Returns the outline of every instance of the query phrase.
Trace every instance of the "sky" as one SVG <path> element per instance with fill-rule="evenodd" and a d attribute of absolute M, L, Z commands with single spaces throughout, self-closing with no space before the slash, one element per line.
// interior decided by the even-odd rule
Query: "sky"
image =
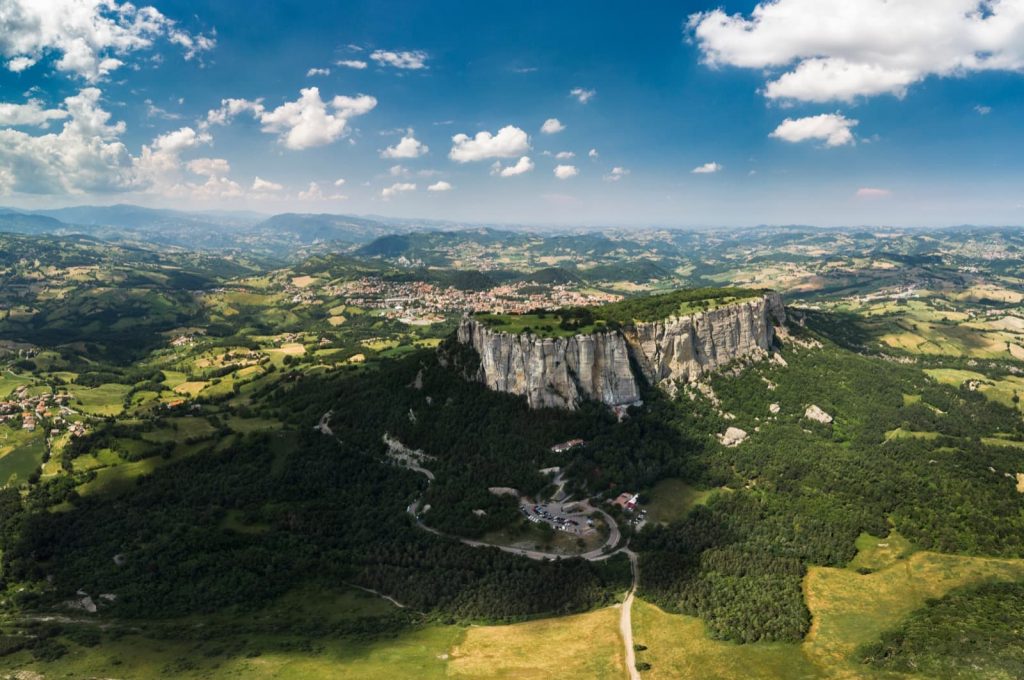
<path fill-rule="evenodd" d="M 22 208 L 124 203 L 184 209 L 349 213 L 506 224 L 699 227 L 776 224 L 933 226 L 1024 222 L 1024 0 L 804 0 L 618 3 L 587 1 L 492 3 L 439 0 L 416 2 L 190 2 L 183 0 L 0 0 L 0 204 Z"/>

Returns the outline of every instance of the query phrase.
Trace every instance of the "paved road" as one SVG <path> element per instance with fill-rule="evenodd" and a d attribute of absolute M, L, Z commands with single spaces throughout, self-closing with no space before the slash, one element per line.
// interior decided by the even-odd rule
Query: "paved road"
<path fill-rule="evenodd" d="M 640 674 L 636 667 L 636 662 L 631 619 L 631 611 L 639 575 L 639 569 L 636 553 L 626 548 L 621 549 L 628 557 L 630 561 L 632 577 L 631 586 L 621 606 L 620 617 L 620 630 L 625 646 L 625 661 L 630 680 L 641 680 Z"/>
<path fill-rule="evenodd" d="M 473 547 L 490 547 L 497 548 L 503 551 L 536 560 L 547 560 L 570 559 L 574 557 L 580 557 L 589 561 L 600 561 L 608 558 L 620 551 L 611 550 L 618 544 L 621 537 L 621 533 L 615 520 L 604 511 L 598 508 L 592 508 L 588 502 L 584 504 L 602 515 L 610 528 L 608 540 L 601 547 L 579 555 L 566 555 L 489 543 L 481 541 L 460 537 L 445 533 L 426 525 L 418 516 L 420 500 L 418 499 L 407 508 L 407 512 L 414 517 L 417 525 L 424 530 L 439 536 L 456 539 L 466 545 Z M 433 479 L 432 474 L 429 478 Z"/>

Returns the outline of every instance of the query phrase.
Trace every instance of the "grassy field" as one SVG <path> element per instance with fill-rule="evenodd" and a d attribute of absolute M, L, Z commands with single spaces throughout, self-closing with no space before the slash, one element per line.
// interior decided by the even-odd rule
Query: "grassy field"
<path fill-rule="evenodd" d="M 40 431 L 32 433 L 22 430 L 13 430 L 6 426 L 0 426 L 0 433 L 3 437 L 0 441 L 0 486 L 22 482 L 41 464 L 44 451 L 44 434 Z"/>
<path fill-rule="evenodd" d="M 698 490 L 679 479 L 670 478 L 658 482 L 650 493 L 650 502 L 643 507 L 648 511 L 648 521 L 655 523 L 659 522 L 668 523 L 681 519 L 695 506 L 705 504 L 715 494 L 723 489 Z"/>
<path fill-rule="evenodd" d="M 131 388 L 127 385 L 108 383 L 92 388 L 86 388 L 78 386 L 71 387 L 71 391 L 74 396 L 72 406 L 87 414 L 99 416 L 115 416 L 123 413 L 123 401 L 125 396 Z"/>
<path fill-rule="evenodd" d="M 538 314 L 478 314 L 474 318 L 499 332 L 514 334 L 522 333 L 527 329 L 531 329 L 533 333 L 546 337 L 571 337 L 576 335 L 592 333 L 599 330 L 603 327 L 603 323 L 592 324 L 568 330 L 558 328 L 562 318 L 555 312 L 551 312 L 542 315 Z"/>
<path fill-rule="evenodd" d="M 638 600 L 633 613 L 635 642 L 648 648 L 637 653 L 638 661 L 652 664 L 642 677 L 653 679 L 688 677 L 725 680 L 737 677 L 767 680 L 825 678 L 895 680 L 906 676 L 872 670 L 852 658 L 857 646 L 872 641 L 930 598 L 940 597 L 954 587 L 989 580 L 1019 580 L 1024 578 L 1024 560 L 1007 560 L 947 555 L 925 552 L 913 553 L 910 544 L 895 532 L 884 540 L 865 534 L 857 540 L 858 556 L 844 569 L 812 567 L 804 581 L 805 597 L 813 617 L 812 629 L 802 644 L 775 643 L 739 645 L 709 639 L 701 619 L 666 613 L 654 605 Z M 857 569 L 874 570 L 867 574 L 858 574 Z"/>
<path fill-rule="evenodd" d="M 1007 406 L 1024 409 L 1020 403 L 1014 404 L 1013 399 L 1014 395 L 1024 394 L 1024 378 L 1017 376 L 1007 376 L 997 379 L 990 379 L 983 374 L 975 371 L 956 369 L 925 369 L 925 373 L 941 383 L 958 386 L 969 380 L 978 381 L 978 390 L 991 399 Z"/>
<path fill-rule="evenodd" d="M 475 679 L 564 678 L 602 680 L 606 678 L 624 677 L 623 644 L 618 632 L 619 608 L 609 608 L 567 617 L 540 620 L 506 626 L 470 627 L 461 642 L 451 650 L 447 677 Z"/>

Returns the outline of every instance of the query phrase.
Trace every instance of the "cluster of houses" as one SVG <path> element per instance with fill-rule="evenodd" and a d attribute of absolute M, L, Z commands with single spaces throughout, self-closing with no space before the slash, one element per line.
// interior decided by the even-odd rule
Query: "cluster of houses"
<path fill-rule="evenodd" d="M 0 422 L 6 422 L 20 420 L 22 429 L 31 432 L 35 431 L 44 418 L 49 418 L 52 428 L 50 434 L 58 434 L 64 427 L 74 436 L 83 436 L 86 432 L 83 423 L 66 421 L 65 416 L 71 413 L 67 405 L 71 395 L 46 393 L 37 395 L 29 394 L 28 386 L 18 386 L 8 399 L 0 402 Z"/>
<path fill-rule="evenodd" d="M 348 305 L 381 310 L 383 316 L 399 320 L 410 325 L 439 322 L 447 314 L 468 312 L 525 313 L 533 309 L 602 304 L 622 299 L 619 295 L 590 290 L 583 291 L 573 284 L 554 285 L 538 291 L 535 283 L 522 281 L 496 286 L 486 290 L 462 290 L 450 287 L 441 287 L 425 282 L 408 282 L 386 281 L 377 277 L 365 277 L 343 284 L 324 287 L 323 293 L 331 297 L 343 297 Z"/>

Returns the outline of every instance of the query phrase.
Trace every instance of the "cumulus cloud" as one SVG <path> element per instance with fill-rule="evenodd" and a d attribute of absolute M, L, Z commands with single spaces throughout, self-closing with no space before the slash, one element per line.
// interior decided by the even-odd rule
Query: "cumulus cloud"
<path fill-rule="evenodd" d="M 452 137 L 453 145 L 448 155 L 451 160 L 461 163 L 499 158 L 510 158 L 522 155 L 530 149 L 529 138 L 526 132 L 515 126 L 509 125 L 502 128 L 495 134 L 485 131 L 478 132 L 473 138 L 461 133 Z"/>
<path fill-rule="evenodd" d="M 25 104 L 7 103 L 0 103 L 0 126 L 26 126 L 47 127 L 51 121 L 64 119 L 68 117 L 68 112 L 63 109 L 46 109 L 39 100 L 30 99 Z"/>
<path fill-rule="evenodd" d="M 711 174 L 716 173 L 722 170 L 722 166 L 716 162 L 708 162 L 694 168 L 691 172 L 693 174 Z"/>
<path fill-rule="evenodd" d="M 388 199 L 401 193 L 406 192 L 415 191 L 418 186 L 414 183 L 395 183 L 390 186 L 383 188 L 381 192 L 381 198 Z"/>
<path fill-rule="evenodd" d="M 429 147 L 413 137 L 413 132 L 410 128 L 398 143 L 385 149 L 380 152 L 380 157 L 388 159 L 410 159 L 417 158 L 424 155 L 429 152 Z"/>
<path fill-rule="evenodd" d="M 420 50 L 408 51 L 396 51 L 376 50 L 370 54 L 370 58 L 382 66 L 389 66 L 400 69 L 411 70 L 417 70 L 426 68 L 426 64 L 427 56 L 426 52 Z"/>
<path fill-rule="evenodd" d="M 974 106 L 974 110 L 980 115 L 985 116 L 992 112 L 992 107 L 985 105 L 979 105 Z"/>
<path fill-rule="evenodd" d="M 572 165 L 566 165 L 560 164 L 555 167 L 553 172 L 554 172 L 555 177 L 561 180 L 569 179 L 578 175 L 578 169 Z"/>
<path fill-rule="evenodd" d="M 882 188 L 866 187 L 861 187 L 856 192 L 856 197 L 863 199 L 882 198 L 890 196 L 892 192 L 890 190 Z"/>
<path fill-rule="evenodd" d="M 260 122 L 264 132 L 279 135 L 279 140 L 286 148 L 299 150 L 332 143 L 346 134 L 348 122 L 351 118 L 368 113 L 376 107 L 377 99 L 364 93 L 354 97 L 336 96 L 328 102 L 324 102 L 317 87 L 301 89 L 299 99 L 283 104 L 272 110 L 267 110 L 261 100 L 233 99 L 223 99 L 219 108 L 208 112 L 204 125 L 223 125 L 239 114 L 249 113 Z"/>
<path fill-rule="evenodd" d="M 524 174 L 534 169 L 535 166 L 532 160 L 527 156 L 521 156 L 515 164 L 503 167 L 499 161 L 494 162 L 491 171 L 491 175 L 497 175 L 501 177 L 510 177 Z"/>
<path fill-rule="evenodd" d="M 222 99 L 220 108 L 209 110 L 205 119 L 201 124 L 204 128 L 211 125 L 226 125 L 235 117 L 243 113 L 248 113 L 259 119 L 265 110 L 261 99 L 253 100 L 234 98 Z"/>
<path fill-rule="evenodd" d="M 309 185 L 307 189 L 299 192 L 298 196 L 299 200 L 308 201 L 337 200 L 345 200 L 347 197 L 341 194 L 325 194 L 322 188 L 318 182 L 312 181 Z"/>
<path fill-rule="evenodd" d="M 569 160 L 575 157 L 575 153 L 571 151 L 562 151 L 555 154 L 554 157 L 559 160 Z"/>
<path fill-rule="evenodd" d="M 453 185 L 446 181 L 441 180 L 437 182 L 428 186 L 427 190 L 431 192 L 445 192 L 453 189 Z"/>
<path fill-rule="evenodd" d="M 549 118 L 541 125 L 541 132 L 545 134 L 554 134 L 562 131 L 566 129 L 566 126 L 561 123 L 557 118 Z"/>
<path fill-rule="evenodd" d="M 156 40 L 164 39 L 183 48 L 186 59 L 191 59 L 199 53 L 214 48 L 215 42 L 212 37 L 191 34 L 180 29 L 176 23 L 151 6 L 138 7 L 128 2 L 120 3 L 115 0 L 4 0 L 0 5 L 0 54 L 7 59 L 7 69 L 16 72 L 24 71 L 49 55 L 55 56 L 55 69 L 95 82 L 124 65 L 123 56 L 152 47 Z"/>
<path fill-rule="evenodd" d="M 348 68 L 359 70 L 365 69 L 368 65 L 366 61 L 360 60 L 349 59 L 347 60 L 340 60 L 335 62 L 335 65 Z"/>
<path fill-rule="evenodd" d="M 599 156 L 599 154 L 596 148 L 591 148 L 588 152 L 588 157 L 592 160 L 596 160 Z"/>
<path fill-rule="evenodd" d="M 858 0 L 776 0 L 759 3 L 748 17 L 716 9 L 690 15 L 688 25 L 707 63 L 765 70 L 772 74 L 763 91 L 767 98 L 820 102 L 888 94 L 903 97 L 910 86 L 930 76 L 955 76 L 989 70 L 1024 71 L 1024 12 L 1018 0 Z"/>
<path fill-rule="evenodd" d="M 843 115 L 838 113 L 832 113 L 794 119 L 786 118 L 769 136 L 793 143 L 811 140 L 822 141 L 826 147 L 834 147 L 855 144 L 855 138 L 850 129 L 858 124 L 857 120 L 847 118 Z"/>
<path fill-rule="evenodd" d="M 343 186 L 346 182 L 346 179 L 342 178 L 336 179 L 333 183 L 335 187 L 339 187 Z"/>
<path fill-rule="evenodd" d="M 322 76 L 328 76 L 331 72 L 330 68 L 315 68 L 310 68 L 307 72 L 307 77 Z"/>
<path fill-rule="evenodd" d="M 570 96 L 575 97 L 581 104 L 585 104 L 596 95 L 596 90 L 590 89 L 585 89 L 580 87 L 576 87 L 569 91 Z"/>
<path fill-rule="evenodd" d="M 67 118 L 60 132 L 35 135 L 9 128 L 0 130 L 0 193 L 73 194 L 127 190 L 137 184 L 135 161 L 118 137 L 126 130 L 124 122 L 111 123 L 111 114 L 100 107 L 101 91 L 95 88 L 85 88 L 76 95 L 67 97 L 62 104 Z M 8 113 L 12 116 L 26 116 L 24 112 Z"/>
<path fill-rule="evenodd" d="M 620 166 L 616 166 L 612 168 L 609 174 L 604 177 L 605 180 L 614 182 L 619 180 L 631 172 L 627 169 Z"/>
<path fill-rule="evenodd" d="M 256 176 L 254 180 L 251 188 L 253 192 L 264 193 L 280 191 L 284 189 L 283 185 Z"/>
<path fill-rule="evenodd" d="M 190 172 L 198 175 L 210 177 L 227 175 L 230 171 L 230 164 L 226 159 L 220 158 L 198 158 L 188 162 L 187 167 Z"/>

